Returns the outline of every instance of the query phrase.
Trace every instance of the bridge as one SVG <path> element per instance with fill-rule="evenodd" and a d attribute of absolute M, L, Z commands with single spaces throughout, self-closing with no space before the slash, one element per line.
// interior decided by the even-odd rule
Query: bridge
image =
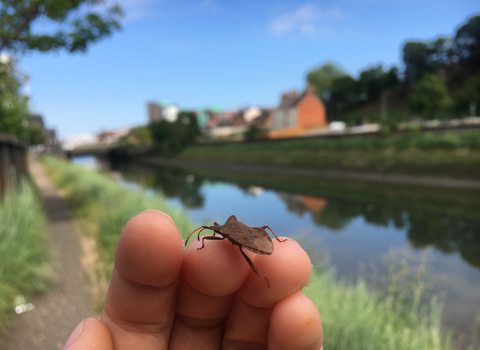
<path fill-rule="evenodd" d="M 92 155 L 98 157 L 128 157 L 145 155 L 152 152 L 152 147 L 148 146 L 140 147 L 131 147 L 121 146 L 114 144 L 92 144 L 79 146 L 69 150 L 64 150 L 65 156 L 70 159 L 74 157 L 84 156 L 88 155 Z"/>

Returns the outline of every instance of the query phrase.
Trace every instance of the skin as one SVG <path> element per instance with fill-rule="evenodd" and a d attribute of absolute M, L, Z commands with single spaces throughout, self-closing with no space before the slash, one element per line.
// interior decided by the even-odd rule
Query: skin
<path fill-rule="evenodd" d="M 316 307 L 300 290 L 307 284 L 311 270 L 311 262 L 305 251 L 291 238 L 281 243 L 274 239 L 275 249 L 272 255 L 256 255 L 246 251 L 260 273 L 268 277 L 271 287 L 267 287 L 265 280 L 253 272 L 236 246 L 227 241 L 206 241 L 204 249 L 197 250 L 202 244 L 196 240 L 184 250 L 182 239 L 172 219 L 165 213 L 153 210 L 147 210 L 132 218 L 124 228 L 118 242 L 115 258 L 115 265 L 101 320 L 89 318 L 81 322 L 73 332 L 63 349 L 75 350 L 84 349 L 94 350 L 155 349 L 295 349 L 315 350 L 322 349 L 323 332 L 320 316 Z"/>

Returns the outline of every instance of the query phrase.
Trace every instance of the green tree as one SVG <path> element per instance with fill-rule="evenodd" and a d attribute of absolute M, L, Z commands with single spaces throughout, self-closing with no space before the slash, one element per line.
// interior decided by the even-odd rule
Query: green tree
<path fill-rule="evenodd" d="M 151 145 L 153 141 L 152 136 L 151 129 L 147 126 L 139 126 L 132 129 L 132 131 L 118 140 L 118 144 L 122 146 L 146 146 Z"/>
<path fill-rule="evenodd" d="M 374 100 L 378 98 L 380 94 L 385 88 L 386 83 L 387 75 L 383 69 L 382 65 L 378 65 L 378 66 L 370 68 L 361 72 L 359 79 L 359 84 L 363 93 L 366 93 L 369 100 Z"/>
<path fill-rule="evenodd" d="M 407 82 L 413 83 L 419 80 L 425 72 L 431 72 L 431 68 L 429 65 L 429 56 L 430 52 L 429 48 L 427 44 L 422 42 L 408 42 L 404 45 L 403 52 L 403 59 L 405 66 L 405 70 L 404 75 Z"/>
<path fill-rule="evenodd" d="M 415 86 L 409 100 L 409 104 L 411 111 L 427 118 L 437 118 L 442 114 L 444 114 L 451 103 L 451 100 L 448 93 L 447 87 L 444 80 L 439 74 L 427 73 L 423 77 Z"/>
<path fill-rule="evenodd" d="M 358 92 L 357 81 L 349 75 L 344 75 L 337 78 L 333 81 L 331 88 L 331 97 L 336 101 L 342 103 L 348 103 L 352 102 L 356 100 L 358 96 Z"/>
<path fill-rule="evenodd" d="M 389 89 L 393 89 L 397 87 L 400 83 L 400 80 L 397 67 L 392 67 L 386 74 L 385 78 L 384 79 L 384 88 L 388 90 Z"/>
<path fill-rule="evenodd" d="M 200 135 L 200 130 L 196 120 L 195 112 L 189 112 L 183 111 L 178 114 L 177 120 L 173 122 L 169 122 L 165 120 L 150 123 L 149 127 L 151 131 L 154 143 L 158 151 L 165 154 L 171 154 L 181 152 L 186 147 L 196 142 L 197 139 Z"/>
<path fill-rule="evenodd" d="M 259 126 L 253 124 L 248 126 L 247 130 L 244 132 L 244 136 L 245 140 L 250 141 L 261 139 L 263 139 L 267 137 L 267 131 Z"/>
<path fill-rule="evenodd" d="M 480 16 L 476 16 L 469 19 L 467 23 L 458 29 L 454 41 L 455 45 L 454 49 L 459 61 L 459 63 L 467 69 L 468 73 L 475 73 L 480 72 Z"/>
<path fill-rule="evenodd" d="M 12 133 L 22 140 L 26 140 L 27 136 L 27 130 L 26 128 L 29 114 L 28 103 L 28 98 L 21 95 L 19 90 L 21 86 L 22 77 L 14 69 L 13 62 L 9 60 L 8 62 L 0 62 L 0 132 Z"/>
<path fill-rule="evenodd" d="M 333 63 L 327 63 L 314 70 L 310 71 L 307 75 L 307 80 L 308 84 L 314 88 L 316 93 L 320 98 L 324 99 L 328 99 L 332 93 L 331 91 L 333 87 L 335 80 L 342 77 L 347 74 L 339 67 Z"/>
<path fill-rule="evenodd" d="M 31 146 L 32 145 L 40 145 L 45 143 L 46 137 L 44 130 L 38 125 L 36 124 L 29 124 L 28 129 L 28 140 Z"/>
<path fill-rule="evenodd" d="M 465 83 L 456 96 L 455 101 L 455 110 L 463 116 L 468 115 L 469 113 L 469 106 L 471 102 L 475 103 L 477 107 L 477 111 L 480 110 L 480 74 L 476 74 L 468 78 Z"/>
<path fill-rule="evenodd" d="M 121 29 L 119 21 L 122 16 L 122 12 L 119 6 L 115 4 L 106 9 L 101 0 L 0 0 L 0 52 L 5 50 L 22 52 L 30 50 L 45 52 L 64 49 L 70 52 L 85 51 L 90 44 L 110 35 L 115 30 Z M 41 21 L 52 24 L 56 29 L 51 33 L 38 33 L 32 30 L 33 24 Z"/>

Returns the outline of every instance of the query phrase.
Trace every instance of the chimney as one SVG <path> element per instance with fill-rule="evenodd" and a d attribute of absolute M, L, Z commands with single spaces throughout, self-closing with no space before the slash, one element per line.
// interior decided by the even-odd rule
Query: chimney
<path fill-rule="evenodd" d="M 282 102 L 286 100 L 288 96 L 286 93 L 283 93 L 281 97 L 281 100 Z"/>
<path fill-rule="evenodd" d="M 295 98 L 297 97 L 297 91 L 296 90 L 292 90 L 291 96 Z"/>

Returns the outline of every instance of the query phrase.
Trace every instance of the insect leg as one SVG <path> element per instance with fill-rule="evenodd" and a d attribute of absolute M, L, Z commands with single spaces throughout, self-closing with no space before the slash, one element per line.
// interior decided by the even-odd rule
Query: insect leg
<path fill-rule="evenodd" d="M 288 239 L 280 240 L 278 237 L 274 232 L 269 226 L 263 226 L 261 227 L 264 231 L 267 228 L 272 232 L 275 237 L 279 242 L 283 242 L 287 240 Z"/>
<path fill-rule="evenodd" d="M 226 238 L 222 236 L 220 237 L 218 237 L 214 235 L 210 236 L 206 236 L 202 237 L 202 246 L 199 248 L 196 249 L 199 250 L 203 248 L 204 248 L 204 244 L 205 244 L 204 240 L 206 239 L 209 240 L 222 240 Z"/>
<path fill-rule="evenodd" d="M 239 246 L 239 248 L 242 254 L 254 272 L 259 276 L 265 279 L 269 288 L 270 288 L 270 285 L 268 279 L 264 276 L 260 275 L 257 270 L 250 258 L 244 253 L 241 246 Z"/>
<path fill-rule="evenodd" d="M 199 237 L 200 233 L 201 232 L 205 229 L 212 229 L 211 227 L 207 226 L 202 226 L 198 228 L 193 231 L 187 238 L 185 242 L 185 247 L 187 244 L 189 239 L 193 233 L 199 230 L 200 230 L 198 234 L 197 238 L 199 241 Z"/>

